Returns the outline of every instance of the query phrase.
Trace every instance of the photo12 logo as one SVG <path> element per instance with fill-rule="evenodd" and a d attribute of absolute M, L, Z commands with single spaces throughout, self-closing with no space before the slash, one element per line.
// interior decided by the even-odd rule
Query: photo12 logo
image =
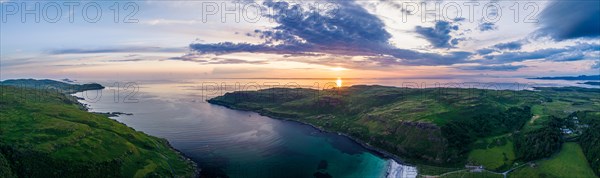
<path fill-rule="evenodd" d="M 503 17 L 516 23 L 538 23 L 537 17 L 540 12 L 540 7 L 537 2 L 529 1 L 494 1 L 488 2 L 466 1 L 425 1 L 421 2 L 411 1 L 392 1 L 360 1 L 360 4 L 375 9 L 393 9 L 390 12 L 404 23 L 416 22 L 443 21 L 450 21 L 483 22 L 494 23 L 500 21 Z M 311 18 L 326 17 L 324 18 L 335 17 L 338 12 L 343 8 L 347 8 L 348 4 L 337 2 L 339 1 L 290 1 L 290 3 L 262 3 L 243 1 L 202 1 L 200 10 L 203 23 L 207 23 L 217 21 L 224 23 L 239 23 L 242 21 L 248 23 L 256 23 L 265 18 L 271 22 L 279 17 L 284 17 L 290 19 L 302 20 L 302 18 L 308 18 L 302 14 L 308 12 L 324 15 L 307 16 Z"/>
<path fill-rule="evenodd" d="M 457 1 L 439 2 L 441 1 L 433 1 L 429 2 L 423 2 L 419 3 L 415 2 L 403 2 L 395 4 L 402 9 L 402 22 L 404 23 L 408 22 L 408 16 L 415 15 L 419 15 L 421 18 L 421 22 L 445 20 L 451 20 L 468 19 L 469 22 L 475 22 L 479 19 L 484 22 L 499 22 L 504 15 L 509 15 L 515 23 L 523 22 L 524 23 L 537 23 L 538 21 L 537 17 L 540 8 L 536 2 L 517 1 L 511 2 L 512 1 L 497 2 Z"/>
<path fill-rule="evenodd" d="M 12 23 L 16 22 L 25 23 L 54 23 L 67 22 L 72 23 L 76 22 L 98 23 L 105 19 L 115 23 L 138 23 L 139 21 L 136 16 L 140 10 L 139 6 L 136 2 L 118 1 L 83 2 L 77 1 L 58 2 L 32 1 L 17 2 L 9 1 L 0 3 L 0 9 L 2 23 Z"/>

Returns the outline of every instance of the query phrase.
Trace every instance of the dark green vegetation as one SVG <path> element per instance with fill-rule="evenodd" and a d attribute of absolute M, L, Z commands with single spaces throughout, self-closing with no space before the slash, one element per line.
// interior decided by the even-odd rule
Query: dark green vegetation
<path fill-rule="evenodd" d="M 288 89 L 280 88 L 255 91 L 243 91 L 230 93 L 209 100 L 210 103 L 226 106 L 235 109 L 255 111 L 268 116 L 299 121 L 310 124 L 325 130 L 344 133 L 389 152 L 401 156 L 408 161 L 420 165 L 434 165 L 430 167 L 419 166 L 421 173 L 428 175 L 440 175 L 443 171 L 435 171 L 436 167 L 447 167 L 464 168 L 464 164 L 483 165 L 489 170 L 505 171 L 532 160 L 551 157 L 559 152 L 564 141 L 577 141 L 582 133 L 590 135 L 590 139 L 598 140 L 599 136 L 586 132 L 585 123 L 594 117 L 572 118 L 574 114 L 588 113 L 592 115 L 600 113 L 600 89 L 590 89 L 573 87 L 551 88 L 538 88 L 534 91 L 506 91 L 474 89 L 439 88 L 416 89 L 379 86 L 353 86 L 326 90 L 300 89 Z M 597 154 L 585 152 L 599 149 L 597 144 L 583 149 L 587 157 L 597 157 Z M 595 159 L 589 159 L 593 167 Z"/>
<path fill-rule="evenodd" d="M 517 157 L 521 158 L 525 161 L 529 161 L 549 157 L 560 149 L 563 142 L 564 142 L 561 130 L 561 127 L 564 126 L 562 119 L 552 116 L 551 117 L 545 127 L 535 130 L 527 132 L 522 132 L 515 135 L 515 145 Z"/>
<path fill-rule="evenodd" d="M 52 80 L 44 79 L 45 80 L 25 79 L 18 79 L 14 80 L 10 80 L 0 81 L 0 85 L 12 86 L 26 88 L 30 88 L 44 90 L 53 90 L 57 92 L 64 93 L 73 93 L 80 92 L 88 90 L 96 90 L 105 88 L 102 85 L 94 83 L 88 84 L 70 84 Z"/>
<path fill-rule="evenodd" d="M 600 114 L 592 115 L 593 116 L 588 116 L 589 113 L 580 113 L 578 117 L 589 117 L 595 119 L 589 119 L 584 123 L 587 127 L 583 132 L 580 137 L 579 142 L 585 155 L 591 166 L 594 172 L 598 175 L 600 175 Z"/>
<path fill-rule="evenodd" d="M 569 76 L 551 77 L 545 77 L 530 78 L 528 79 L 533 79 L 550 80 L 600 80 L 600 75 L 588 75 L 590 76 L 585 75 L 581 75 L 579 76 Z"/>
<path fill-rule="evenodd" d="M 85 112 L 74 97 L 58 92 L 54 89 L 46 90 L 8 86 L 0 86 L 0 177 L 173 177 L 192 177 L 195 173 L 194 165 L 171 148 L 166 140 L 150 136 L 132 129 L 125 125 L 101 115 Z M 79 91 L 88 87 L 99 88 L 94 85 L 66 86 L 69 88 L 60 88 L 69 84 L 59 84 L 57 90 Z M 49 84 L 54 85 L 54 81 Z"/>
<path fill-rule="evenodd" d="M 520 108 L 512 107 L 503 112 L 494 111 L 478 114 L 472 117 L 462 118 L 457 118 L 450 121 L 441 127 L 443 136 L 448 140 L 448 149 L 454 152 L 450 154 L 459 156 L 471 150 L 470 146 L 476 139 L 513 132 L 520 128 L 532 117 L 529 107 Z"/>

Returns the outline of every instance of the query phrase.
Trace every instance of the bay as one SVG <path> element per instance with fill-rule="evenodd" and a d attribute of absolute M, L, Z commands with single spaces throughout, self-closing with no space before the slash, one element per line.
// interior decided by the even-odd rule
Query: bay
<path fill-rule="evenodd" d="M 343 177 L 372 178 L 386 177 L 388 170 L 395 162 L 389 159 L 381 157 L 348 138 L 334 133 L 322 132 L 310 126 L 294 122 L 273 119 L 251 112 L 233 110 L 220 106 L 209 104 L 205 100 L 214 96 L 206 96 L 203 91 L 188 87 L 190 83 L 167 82 L 124 84 L 120 83 L 121 87 L 110 87 L 112 83 L 107 82 L 102 84 L 109 87 L 102 90 L 88 91 L 74 95 L 86 99 L 79 101 L 87 105 L 91 112 L 116 112 L 127 113 L 112 118 L 133 128 L 151 135 L 167 139 L 171 145 L 196 162 L 202 170 L 202 175 L 210 177 L 313 177 L 321 175 L 329 175 L 333 177 Z"/>

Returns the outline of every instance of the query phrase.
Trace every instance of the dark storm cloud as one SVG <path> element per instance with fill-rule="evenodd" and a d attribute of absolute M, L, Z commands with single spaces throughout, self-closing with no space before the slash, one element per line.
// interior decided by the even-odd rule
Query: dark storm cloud
<path fill-rule="evenodd" d="M 600 0 L 583 0 L 581 1 L 555 1 L 550 3 L 540 14 L 540 28 L 537 32 L 542 35 L 549 36 L 556 40 L 561 40 L 585 37 L 596 37 L 600 36 Z"/>
<path fill-rule="evenodd" d="M 453 39 L 450 33 L 459 29 L 457 25 L 453 25 L 449 22 L 445 21 L 437 21 L 433 27 L 428 27 L 416 26 L 415 31 L 428 41 L 432 44 L 431 45 L 437 48 L 448 48 L 452 47 L 457 44 L 459 40 Z"/>

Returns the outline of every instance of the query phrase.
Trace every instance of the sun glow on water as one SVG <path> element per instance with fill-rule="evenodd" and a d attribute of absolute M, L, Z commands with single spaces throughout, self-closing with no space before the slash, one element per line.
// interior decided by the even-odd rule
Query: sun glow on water
<path fill-rule="evenodd" d="M 342 87 L 343 82 L 341 78 L 339 76 L 336 81 L 336 86 L 338 87 Z"/>

